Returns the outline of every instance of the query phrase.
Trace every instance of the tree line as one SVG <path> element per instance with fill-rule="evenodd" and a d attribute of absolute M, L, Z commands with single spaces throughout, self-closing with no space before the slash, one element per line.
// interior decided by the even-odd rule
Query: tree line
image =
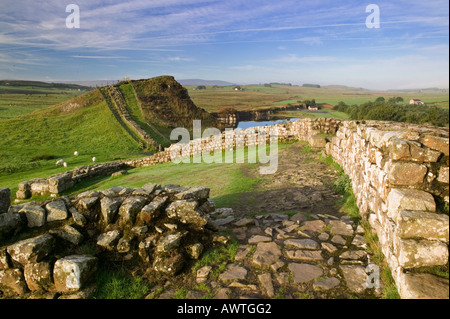
<path fill-rule="evenodd" d="M 419 124 L 429 124 L 442 127 L 449 127 L 449 109 L 440 108 L 436 106 L 427 104 L 419 105 L 404 104 L 402 97 L 392 97 L 387 100 L 383 97 L 379 97 L 375 101 L 371 101 L 358 105 L 349 105 L 342 101 L 335 105 L 333 109 L 337 111 L 343 112 L 349 115 L 350 119 L 355 120 L 369 120 L 392 121 Z"/>

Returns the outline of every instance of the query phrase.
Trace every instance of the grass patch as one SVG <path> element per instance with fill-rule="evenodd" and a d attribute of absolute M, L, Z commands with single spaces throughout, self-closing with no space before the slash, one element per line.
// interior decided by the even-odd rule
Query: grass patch
<path fill-rule="evenodd" d="M 149 287 L 142 278 L 131 277 L 123 270 L 112 271 L 109 269 L 99 269 L 96 276 L 98 288 L 92 299 L 142 299 L 149 293 Z"/>
<path fill-rule="evenodd" d="M 234 261 L 234 258 L 240 245 L 238 241 L 234 239 L 232 239 L 229 244 L 224 246 L 214 247 L 210 249 L 203 253 L 202 257 L 195 263 L 192 269 L 193 273 L 196 273 L 197 270 L 205 266 L 211 266 L 213 269 L 211 273 L 211 277 L 215 278 L 222 272 L 225 270 L 227 264 Z"/>

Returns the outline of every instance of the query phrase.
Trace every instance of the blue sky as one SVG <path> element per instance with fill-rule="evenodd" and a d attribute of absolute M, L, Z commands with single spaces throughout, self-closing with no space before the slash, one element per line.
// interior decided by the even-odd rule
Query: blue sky
<path fill-rule="evenodd" d="M 294 84 L 313 83 L 324 85 L 336 84 L 375 89 L 405 89 L 434 87 L 449 88 L 449 6 L 447 1 L 429 0 L 388 1 L 290 0 L 132 0 L 128 1 L 110 0 L 49 0 L 45 1 L 25 0 L 0 0 L 0 79 L 29 79 L 45 81 L 119 79 L 127 76 L 133 79 L 147 78 L 165 74 L 172 75 L 177 79 L 195 78 L 228 81 L 242 84 L 276 82 L 289 82 Z M 80 28 L 67 29 L 66 24 L 66 5 L 77 4 L 80 10 Z M 366 28 L 366 18 L 370 15 L 365 11 L 368 4 L 376 4 L 380 10 L 380 28 Z"/>

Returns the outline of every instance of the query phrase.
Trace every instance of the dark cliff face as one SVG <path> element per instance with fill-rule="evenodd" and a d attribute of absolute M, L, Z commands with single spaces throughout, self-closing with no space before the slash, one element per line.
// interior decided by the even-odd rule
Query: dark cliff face
<path fill-rule="evenodd" d="M 143 80 L 132 81 L 132 83 L 146 119 L 152 119 L 165 124 L 169 127 L 184 127 L 188 129 L 192 128 L 193 120 L 202 120 L 202 126 L 208 126 L 217 127 L 218 123 L 214 117 L 203 109 L 197 107 L 190 98 L 187 90 L 171 76 L 161 76 L 155 78 Z"/>

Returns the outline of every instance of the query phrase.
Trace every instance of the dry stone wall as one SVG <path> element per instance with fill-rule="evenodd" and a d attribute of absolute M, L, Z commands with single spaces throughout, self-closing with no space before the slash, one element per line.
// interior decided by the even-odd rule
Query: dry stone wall
<path fill-rule="evenodd" d="M 89 191 L 69 197 L 65 196 L 52 200 L 10 206 L 7 212 L 0 213 L 0 299 L 16 297 L 27 298 L 88 298 L 95 290 L 95 273 L 101 263 L 119 262 L 139 276 L 150 278 L 161 278 L 177 274 L 192 260 L 198 259 L 204 250 L 215 244 L 228 241 L 227 237 L 215 235 L 216 225 L 210 221 L 209 214 L 215 211 L 214 203 L 209 200 L 209 189 L 204 187 L 195 187 L 191 188 L 172 185 L 161 186 L 150 183 L 138 188 L 114 187 L 101 191 Z"/>
<path fill-rule="evenodd" d="M 449 161 L 449 138 L 448 129 L 372 121 L 361 123 L 347 121 L 343 122 L 337 133 L 326 146 L 326 150 L 352 180 L 352 186 L 360 212 L 376 232 L 382 246 L 382 250 L 391 269 L 402 298 L 419 298 L 430 297 L 431 289 L 417 287 L 425 282 L 435 289 L 442 287 L 448 291 L 448 281 L 443 284 L 441 279 L 428 274 L 417 274 L 414 270 L 422 267 L 448 264 L 449 220 L 448 215 L 438 213 L 437 206 L 448 205 L 449 197 L 448 171 Z"/>

